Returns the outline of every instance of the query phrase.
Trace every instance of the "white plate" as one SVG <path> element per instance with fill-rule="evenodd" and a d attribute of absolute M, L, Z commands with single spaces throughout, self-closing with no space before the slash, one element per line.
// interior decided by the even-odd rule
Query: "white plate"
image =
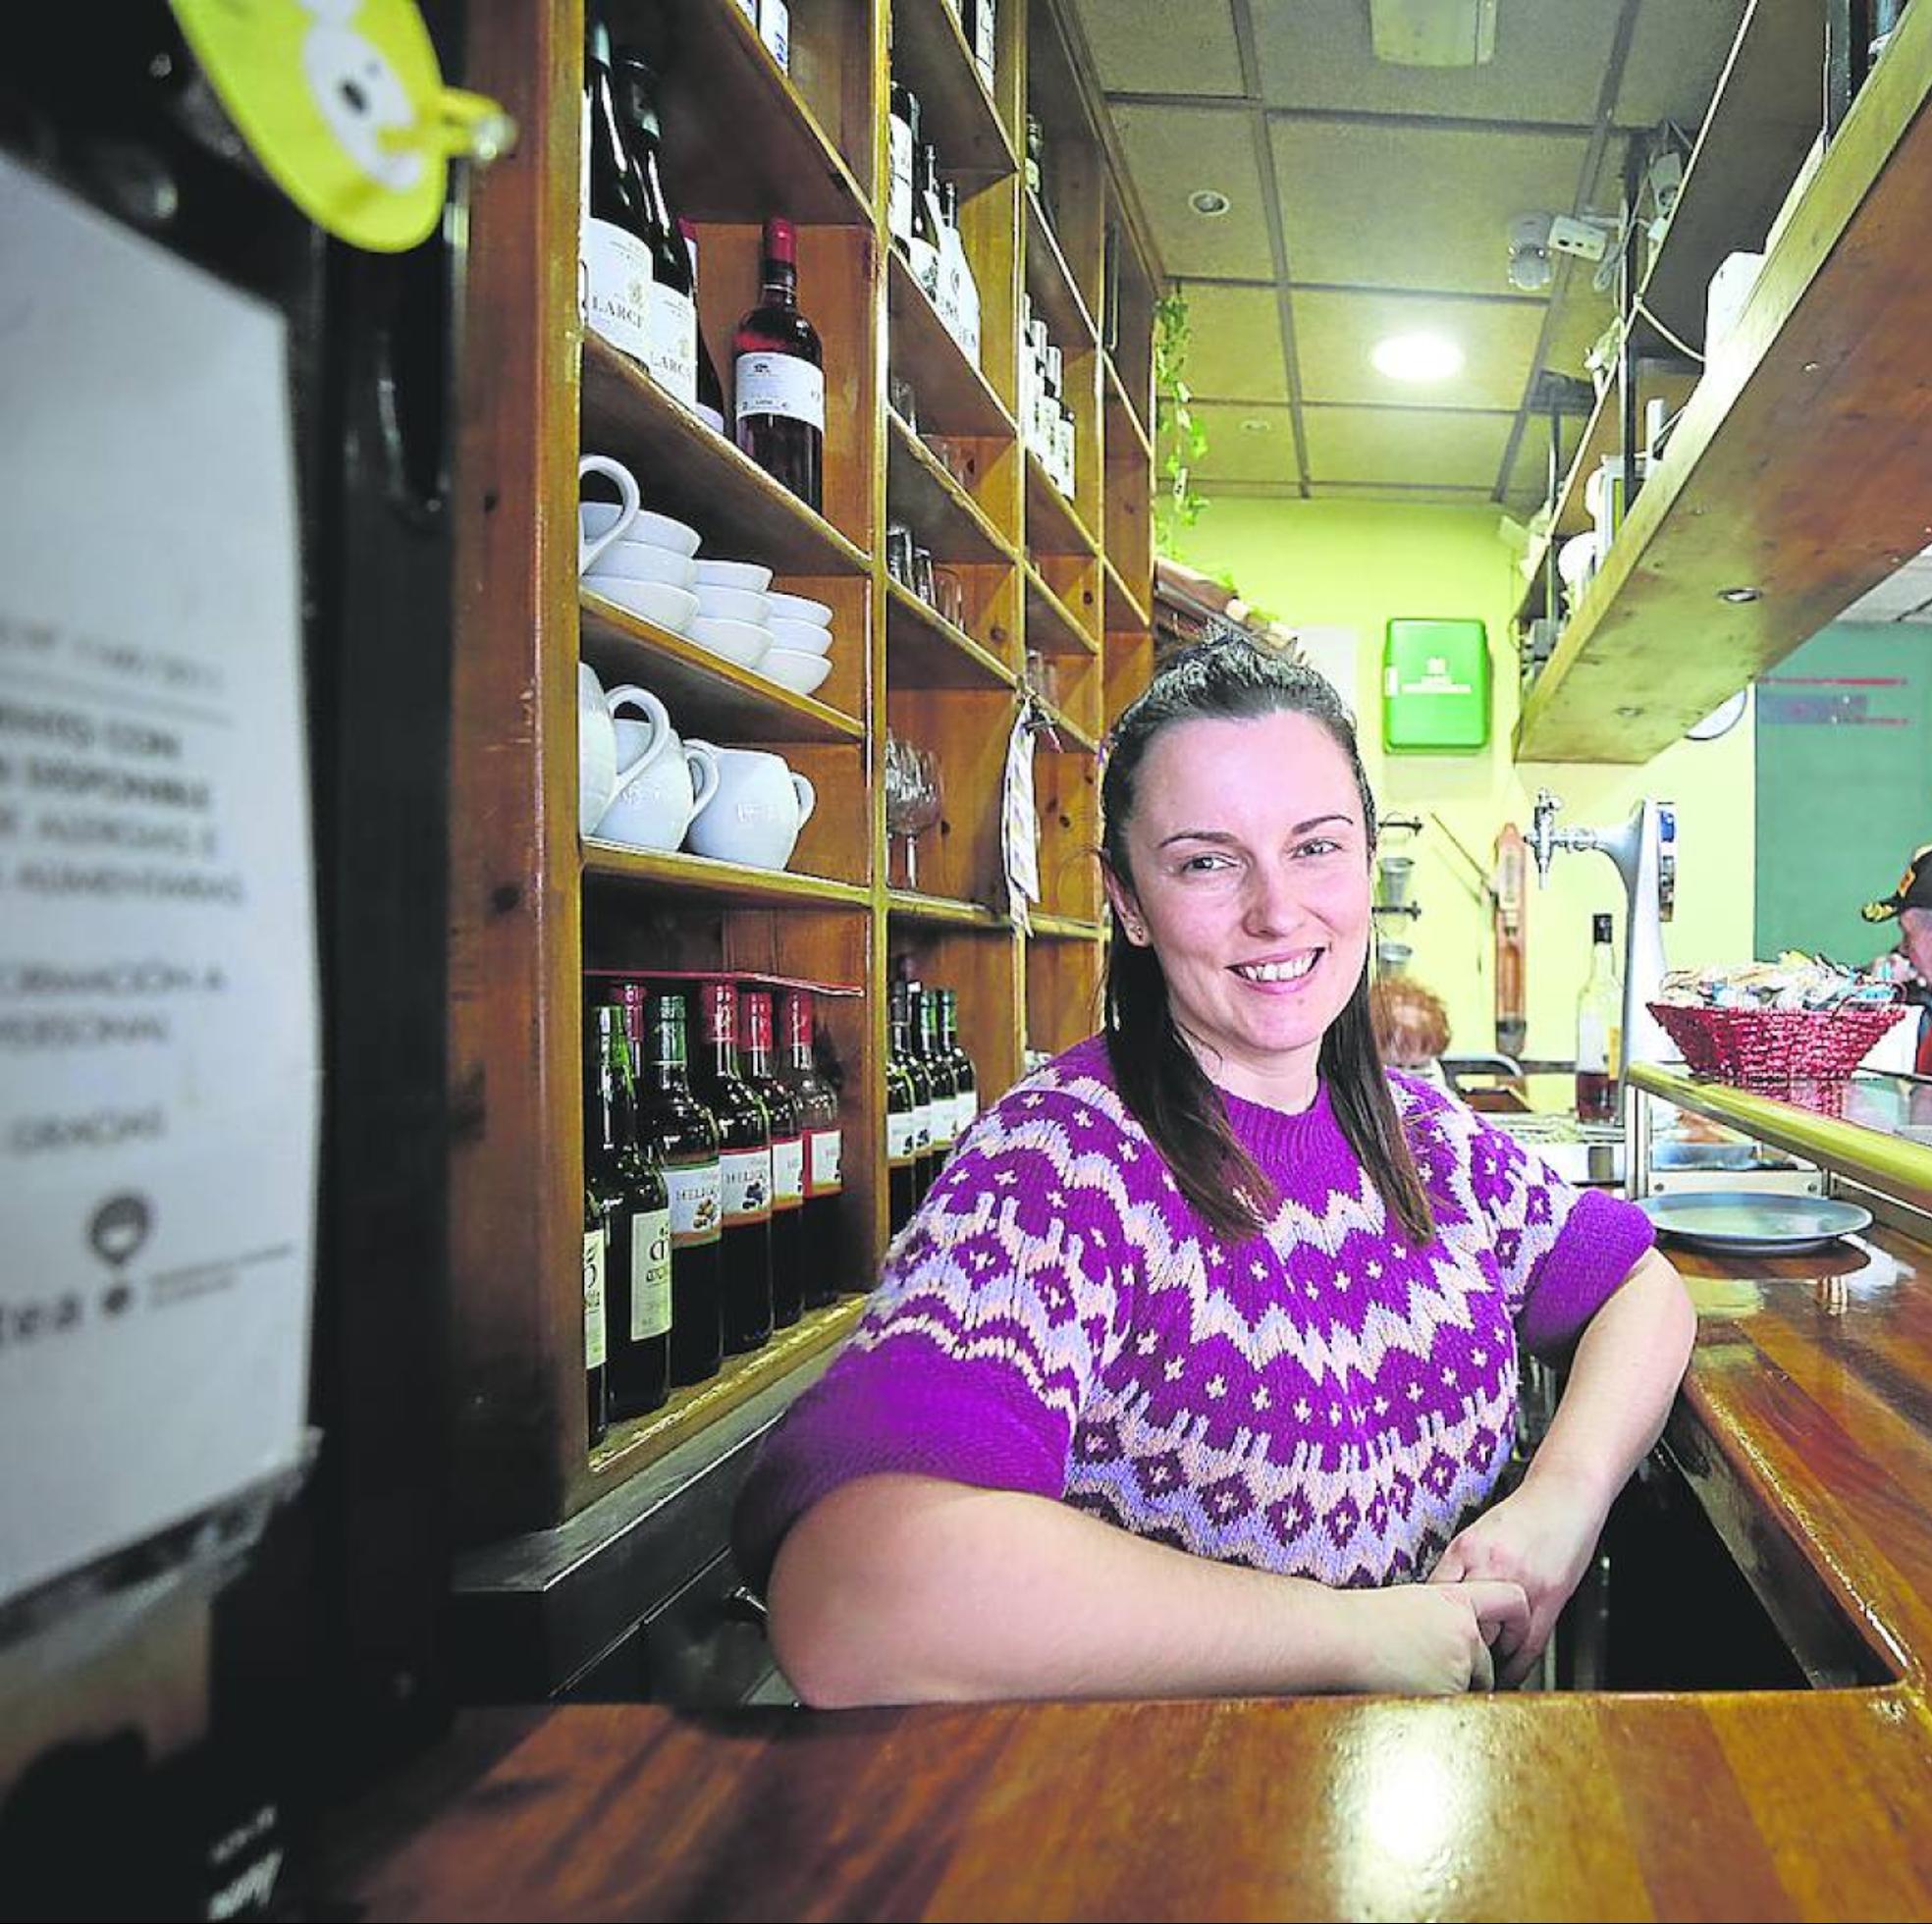
<path fill-rule="evenodd" d="M 632 613 L 673 633 L 687 633 L 699 612 L 696 595 L 664 583 L 602 575 L 594 570 L 583 579 L 593 591 Z"/>
<path fill-rule="evenodd" d="M 687 559 L 695 556 L 701 540 L 697 531 L 668 516 L 648 510 L 641 510 L 626 530 L 623 539 L 639 541 L 670 550 Z M 580 504 L 580 530 L 585 540 L 593 541 L 605 532 L 621 514 L 621 506 L 616 503 L 586 502 Z"/>
<path fill-rule="evenodd" d="M 804 622 L 828 627 L 832 619 L 832 612 L 829 605 L 804 597 L 774 591 L 770 596 L 773 615 L 778 618 Z"/>
<path fill-rule="evenodd" d="M 758 671 L 782 686 L 802 694 L 812 694 L 829 675 L 832 664 L 825 656 L 773 647 L 757 666 Z"/>
<path fill-rule="evenodd" d="M 763 625 L 700 615 L 690 621 L 688 632 L 691 639 L 724 659 L 744 667 L 758 667 L 770 651 L 772 638 L 768 628 Z"/>
<path fill-rule="evenodd" d="M 597 575 L 662 583 L 685 591 L 693 590 L 696 580 L 696 563 L 672 550 L 642 541 L 625 538 L 616 542 L 599 554 L 592 568 Z"/>
<path fill-rule="evenodd" d="M 1872 1212 L 1863 1206 L 1833 1199 L 1769 1192 L 1713 1190 L 1672 1193 L 1644 1198 L 1637 1203 L 1659 1232 L 1712 1250 L 1745 1254 L 1770 1254 L 1809 1250 L 1871 1226 Z"/>
<path fill-rule="evenodd" d="M 773 571 L 769 566 L 740 561 L 717 559 L 708 559 L 697 563 L 699 584 L 763 594 L 769 587 Z"/>
<path fill-rule="evenodd" d="M 770 622 L 776 646 L 807 655 L 822 656 L 828 653 L 832 639 L 830 627 L 791 619 L 773 618 Z"/>
<path fill-rule="evenodd" d="M 699 604 L 699 611 L 704 616 L 764 625 L 770 617 L 768 598 L 764 595 L 704 583 L 701 578 L 695 590 Z"/>

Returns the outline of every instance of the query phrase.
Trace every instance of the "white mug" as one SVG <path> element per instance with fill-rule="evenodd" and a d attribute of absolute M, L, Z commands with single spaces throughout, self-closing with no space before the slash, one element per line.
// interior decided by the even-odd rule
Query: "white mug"
<path fill-rule="evenodd" d="M 597 828 L 601 838 L 646 849 L 672 851 L 678 847 L 694 814 L 713 798 L 721 775 L 715 754 L 707 744 L 679 742 L 663 703 L 649 691 L 631 684 L 612 689 L 607 699 L 620 765 L 616 774 L 612 799 Z M 643 722 L 617 719 L 626 707 L 642 711 Z"/>
<path fill-rule="evenodd" d="M 621 509 L 609 527 L 593 539 L 585 537 L 579 516 L 579 572 L 587 571 L 606 550 L 623 537 L 639 514 L 641 503 L 637 481 L 621 463 L 604 455 L 588 454 L 579 460 L 579 481 L 592 472 L 603 474 L 617 484 L 621 498 Z"/>
<path fill-rule="evenodd" d="M 687 834 L 687 846 L 696 853 L 759 868 L 783 869 L 789 860 L 801 829 L 816 808 L 816 794 L 810 779 L 793 770 L 776 753 L 743 749 L 719 749 L 693 740 L 686 748 L 707 748 L 716 758 L 720 776 L 715 794 L 696 812 Z"/>
<path fill-rule="evenodd" d="M 608 806 L 617 785 L 617 765 L 615 732 L 605 694 L 597 675 L 588 664 L 578 663 L 579 833 L 590 836 Z"/>

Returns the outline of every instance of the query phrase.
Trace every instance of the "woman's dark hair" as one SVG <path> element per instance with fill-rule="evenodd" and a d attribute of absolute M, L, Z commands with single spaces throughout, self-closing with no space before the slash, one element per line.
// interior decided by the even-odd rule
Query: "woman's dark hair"
<path fill-rule="evenodd" d="M 1275 1201 L 1269 1184 L 1233 1134 L 1220 1094 L 1175 1023 L 1160 963 L 1153 949 L 1128 942 L 1115 910 L 1104 989 L 1106 1042 L 1116 1083 L 1125 1104 L 1147 1130 L 1190 1202 L 1222 1235 L 1244 1238 L 1261 1230 Z M 1126 844 L 1142 764 L 1152 742 L 1171 724 L 1202 719 L 1252 720 L 1277 713 L 1299 714 L 1321 725 L 1347 757 L 1360 794 L 1369 854 L 1376 840 L 1375 811 L 1349 713 L 1328 681 L 1311 669 L 1271 656 L 1246 642 L 1228 641 L 1186 650 L 1161 667 L 1147 690 L 1125 711 L 1109 735 L 1101 785 L 1103 857 L 1115 878 L 1130 890 L 1134 885 Z M 1387 1207 L 1417 1244 L 1433 1236 L 1433 1212 L 1400 1120 L 1369 1020 L 1369 970 L 1366 960 L 1362 980 L 1322 1040 L 1318 1059 L 1339 1125 Z"/>

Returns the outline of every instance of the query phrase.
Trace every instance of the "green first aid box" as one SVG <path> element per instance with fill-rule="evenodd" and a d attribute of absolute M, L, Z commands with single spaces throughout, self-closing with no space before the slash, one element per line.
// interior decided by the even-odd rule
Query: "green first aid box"
<path fill-rule="evenodd" d="M 1383 747 L 1390 753 L 1450 753 L 1477 751 L 1487 745 L 1490 730 L 1491 669 L 1484 623 L 1476 619 L 1395 618 L 1387 622 L 1383 664 Z"/>

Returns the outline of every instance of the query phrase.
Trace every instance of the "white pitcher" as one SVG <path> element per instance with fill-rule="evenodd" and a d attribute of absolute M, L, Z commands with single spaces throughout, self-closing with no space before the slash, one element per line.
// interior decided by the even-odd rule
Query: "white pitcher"
<path fill-rule="evenodd" d="M 607 698 L 620 767 L 617 770 L 612 799 L 597 830 L 601 838 L 641 848 L 669 851 L 677 849 L 695 813 L 712 799 L 721 781 L 716 754 L 707 744 L 679 742 L 663 703 L 650 691 L 632 684 L 614 688 Z M 617 719 L 626 707 L 642 712 L 642 722 Z"/>
<path fill-rule="evenodd" d="M 642 507 L 638 484 L 627 468 L 613 458 L 597 454 L 588 454 L 579 459 L 579 481 L 592 472 L 604 474 L 617 486 L 622 506 L 619 512 L 610 526 L 592 540 L 585 537 L 579 515 L 579 573 L 588 570 L 604 552 L 623 537 L 637 518 Z"/>
<path fill-rule="evenodd" d="M 687 846 L 698 854 L 767 869 L 782 869 L 788 863 L 800 831 L 816 807 L 816 792 L 808 777 L 794 771 L 776 753 L 743 749 L 721 749 L 693 740 L 687 748 L 707 748 L 717 758 L 719 779 L 715 795 L 699 807 L 688 831 Z"/>
<path fill-rule="evenodd" d="M 579 834 L 590 836 L 606 810 L 617 786 L 617 767 L 615 731 L 602 684 L 590 665 L 579 662 L 578 678 Z"/>

